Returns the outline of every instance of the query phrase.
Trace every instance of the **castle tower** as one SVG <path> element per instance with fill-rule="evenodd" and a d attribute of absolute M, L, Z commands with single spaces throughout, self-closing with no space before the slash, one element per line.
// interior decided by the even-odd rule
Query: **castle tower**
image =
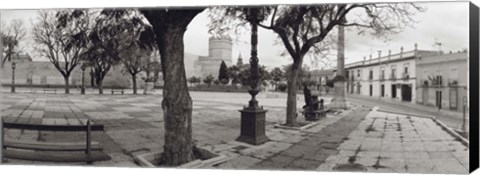
<path fill-rule="evenodd" d="M 209 58 L 212 60 L 222 60 L 226 63 L 227 67 L 232 65 L 232 40 L 229 38 L 222 38 L 210 37 L 209 40 Z"/>
<path fill-rule="evenodd" d="M 228 67 L 232 65 L 232 40 L 229 38 L 222 38 L 211 37 L 209 40 L 209 56 L 200 56 L 194 63 L 194 72 L 196 76 L 203 78 L 209 75 L 216 77 L 218 77 L 219 70 L 221 62 L 224 61 Z"/>

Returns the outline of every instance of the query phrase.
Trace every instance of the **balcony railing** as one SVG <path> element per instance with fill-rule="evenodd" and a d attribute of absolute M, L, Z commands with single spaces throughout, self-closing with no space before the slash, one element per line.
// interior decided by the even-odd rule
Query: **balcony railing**
<path fill-rule="evenodd" d="M 396 81 L 397 78 L 395 74 L 391 74 L 390 80 L 391 79 L 392 81 Z"/>
<path fill-rule="evenodd" d="M 380 75 L 379 77 L 379 81 L 384 81 L 385 80 L 385 76 L 384 75 Z"/>
<path fill-rule="evenodd" d="M 403 73 L 402 76 L 403 80 L 408 80 L 410 78 L 408 73 Z"/>
<path fill-rule="evenodd" d="M 448 84 L 450 86 L 458 86 L 458 81 L 456 80 L 450 80 Z"/>

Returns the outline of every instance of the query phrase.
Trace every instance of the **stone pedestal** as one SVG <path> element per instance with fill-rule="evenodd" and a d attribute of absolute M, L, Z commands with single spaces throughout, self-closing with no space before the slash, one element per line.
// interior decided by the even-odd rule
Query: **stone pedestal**
<path fill-rule="evenodd" d="M 240 136 L 236 139 L 237 141 L 246 143 L 254 145 L 259 145 L 269 141 L 269 139 L 265 134 L 265 118 L 267 110 L 263 110 L 262 108 L 244 108 L 243 110 L 239 110 L 241 113 L 241 132 Z"/>
<path fill-rule="evenodd" d="M 345 96 L 345 82 L 343 81 L 335 81 L 334 86 L 334 94 L 331 105 L 329 106 L 333 109 L 347 109 L 346 101 Z"/>

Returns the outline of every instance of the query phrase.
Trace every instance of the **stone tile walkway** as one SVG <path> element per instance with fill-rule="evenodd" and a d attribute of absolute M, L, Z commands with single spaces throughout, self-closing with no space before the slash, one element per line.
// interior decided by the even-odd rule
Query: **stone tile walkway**
<path fill-rule="evenodd" d="M 359 164 L 366 168 L 368 172 L 386 172 L 409 173 L 445 173 L 464 174 L 468 172 L 468 148 L 445 131 L 431 119 L 415 117 L 372 111 L 358 126 L 337 149 L 338 153 L 334 155 L 330 155 L 322 165 L 316 170 L 325 171 L 331 171 L 335 166 L 349 164 Z"/>
<path fill-rule="evenodd" d="M 334 123 L 325 127 L 321 130 L 315 133 L 311 133 L 308 138 L 306 138 L 294 144 L 287 149 L 265 159 L 251 167 L 253 169 L 276 169 L 299 170 L 315 170 L 319 165 L 323 163 L 328 156 L 338 153 L 336 149 L 356 127 L 363 119 L 370 110 L 369 108 L 361 108 L 354 110 Z"/>

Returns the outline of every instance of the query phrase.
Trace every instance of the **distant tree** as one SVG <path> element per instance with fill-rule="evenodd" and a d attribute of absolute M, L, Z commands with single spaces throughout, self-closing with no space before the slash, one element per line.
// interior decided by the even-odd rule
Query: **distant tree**
<path fill-rule="evenodd" d="M 222 59 L 222 62 L 221 62 L 219 71 L 218 80 L 222 82 L 222 84 L 228 84 L 229 79 L 228 74 L 228 68 L 224 61 Z M 224 83 L 225 82 L 227 83 Z"/>
<path fill-rule="evenodd" d="M 65 93 L 69 94 L 69 78 L 75 67 L 78 66 L 83 58 L 83 55 L 86 51 L 87 45 L 88 33 L 91 28 L 91 15 L 89 11 L 85 9 L 67 9 L 69 10 L 51 11 L 40 11 L 37 13 L 38 17 L 38 22 L 35 23 L 32 31 L 34 40 L 36 44 L 35 48 L 41 56 L 46 57 L 63 76 L 65 83 Z"/>
<path fill-rule="evenodd" d="M 207 84 L 208 86 L 209 88 L 214 80 L 214 77 L 212 75 L 208 75 L 208 76 L 204 78 L 203 82 Z"/>
<path fill-rule="evenodd" d="M 287 84 L 283 83 L 279 83 L 281 84 L 278 84 L 278 90 L 282 91 L 280 92 L 285 92 L 287 88 Z"/>
<path fill-rule="evenodd" d="M 197 85 L 198 86 L 202 81 L 201 77 L 196 77 L 196 81 Z"/>
<path fill-rule="evenodd" d="M 188 79 L 187 81 L 192 85 L 196 84 L 194 83 L 199 83 L 200 82 L 200 78 L 196 77 L 197 76 L 193 76 L 189 78 Z"/>
<path fill-rule="evenodd" d="M 236 66 L 237 65 L 233 65 L 229 67 L 227 71 L 227 76 L 228 74 L 229 79 L 231 79 L 231 83 L 236 86 L 237 84 L 241 83 L 240 72 L 240 67 Z"/>
<path fill-rule="evenodd" d="M 105 9 L 100 12 L 100 15 L 96 16 L 94 25 L 91 32 L 89 33 L 88 40 L 87 51 L 84 55 L 85 60 L 92 66 L 96 84 L 98 85 L 99 94 L 103 94 L 103 81 L 107 74 L 111 69 L 115 65 L 119 64 L 121 60 L 122 46 L 123 42 L 120 36 L 124 35 L 125 30 L 122 25 L 122 19 L 116 18 L 112 18 L 111 16 L 115 11 L 115 9 Z"/>
<path fill-rule="evenodd" d="M 240 81 L 243 86 L 249 86 L 250 84 L 250 71 L 249 66 L 248 66 L 241 70 L 239 75 Z M 259 84 L 264 85 L 264 87 L 270 78 L 270 75 L 265 66 L 260 66 L 259 69 Z"/>
<path fill-rule="evenodd" d="M 23 21 L 22 21 L 18 19 L 14 19 L 5 27 L 4 28 L 2 24 L 2 29 L 0 29 L 0 38 L 2 41 L 3 47 L 2 54 L 4 54 L 5 55 L 1 61 L 1 67 L 3 68 L 4 65 L 6 61 L 11 61 L 13 55 L 17 54 L 21 52 L 21 48 L 20 45 L 26 34 L 26 32 Z"/>
<path fill-rule="evenodd" d="M 284 77 L 284 73 L 281 68 L 277 67 L 276 67 L 270 71 L 270 73 L 272 80 L 273 81 L 275 86 L 275 90 L 277 90 L 278 86 L 278 82 L 282 81 Z"/>
<path fill-rule="evenodd" d="M 217 79 L 212 82 L 216 85 L 219 85 L 221 82 Z"/>
<path fill-rule="evenodd" d="M 152 70 L 146 70 L 146 67 L 156 68 L 153 64 L 146 66 L 150 63 L 150 59 L 156 49 L 155 38 L 151 27 L 143 22 L 144 18 L 137 10 L 131 9 L 116 9 L 114 10 L 108 10 L 101 12 L 108 18 L 117 22 L 113 24 L 111 24 L 124 29 L 118 37 L 120 40 L 120 55 L 119 53 L 120 60 L 123 65 L 132 78 L 133 86 L 133 94 L 137 94 L 137 74 L 145 70 L 150 72 Z"/>

